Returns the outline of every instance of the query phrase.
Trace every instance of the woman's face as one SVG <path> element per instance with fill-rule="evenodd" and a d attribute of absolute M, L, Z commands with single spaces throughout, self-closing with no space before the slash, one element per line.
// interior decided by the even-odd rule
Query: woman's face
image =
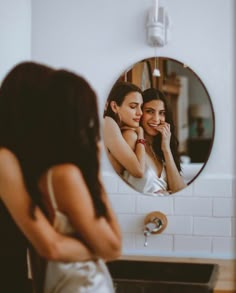
<path fill-rule="evenodd" d="M 151 136 L 156 136 L 158 132 L 156 129 L 158 125 L 165 121 L 166 117 L 165 116 L 165 107 L 163 101 L 159 100 L 151 100 L 151 101 L 144 104 L 143 107 L 143 114 L 141 122 L 143 128 L 146 133 L 147 134 Z"/>
<path fill-rule="evenodd" d="M 139 125 L 142 114 L 141 105 L 142 107 L 143 100 L 142 95 L 138 92 L 131 92 L 125 96 L 124 100 L 120 106 L 116 105 L 116 110 L 118 114 L 121 121 L 121 126 L 138 127 Z"/>

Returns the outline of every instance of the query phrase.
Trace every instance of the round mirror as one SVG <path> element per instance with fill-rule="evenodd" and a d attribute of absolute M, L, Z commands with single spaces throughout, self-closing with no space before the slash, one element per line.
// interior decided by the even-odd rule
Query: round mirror
<path fill-rule="evenodd" d="M 213 143 L 214 135 L 214 114 L 212 104 L 206 88 L 199 77 L 185 64 L 173 59 L 164 57 L 155 57 L 142 60 L 123 72 L 112 88 L 106 101 L 103 119 L 103 130 L 104 144 L 110 162 L 114 169 L 124 181 L 140 193 L 151 195 L 165 195 L 172 194 L 181 190 L 191 183 L 200 173 L 208 160 Z"/>

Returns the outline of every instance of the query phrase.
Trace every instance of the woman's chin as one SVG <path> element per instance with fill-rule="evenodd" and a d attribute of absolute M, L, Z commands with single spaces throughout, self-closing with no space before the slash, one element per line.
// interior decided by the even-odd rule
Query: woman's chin
<path fill-rule="evenodd" d="M 150 136 L 156 136 L 158 133 L 159 132 L 154 129 L 149 129 L 145 132 Z"/>

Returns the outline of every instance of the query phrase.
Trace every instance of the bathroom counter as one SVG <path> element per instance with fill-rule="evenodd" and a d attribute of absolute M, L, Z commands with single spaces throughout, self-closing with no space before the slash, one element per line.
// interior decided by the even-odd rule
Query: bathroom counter
<path fill-rule="evenodd" d="M 124 255 L 119 259 L 128 260 L 153 261 L 168 262 L 174 262 L 207 263 L 218 264 L 219 266 L 219 275 L 214 289 L 214 293 L 236 293 L 236 260 L 214 259 L 209 259 L 187 258 L 178 258 L 170 257 L 136 256 L 128 256 Z"/>

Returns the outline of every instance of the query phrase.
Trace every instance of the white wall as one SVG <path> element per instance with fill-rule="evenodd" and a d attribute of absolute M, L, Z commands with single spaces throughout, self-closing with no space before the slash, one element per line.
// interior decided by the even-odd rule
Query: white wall
<path fill-rule="evenodd" d="M 11 68 L 17 63 L 24 60 L 29 60 L 31 57 L 31 0 L 0 0 L 0 84 L 2 79 Z"/>
<path fill-rule="evenodd" d="M 233 127 L 235 106 L 234 97 L 236 92 L 234 65 L 236 49 L 233 20 L 236 14 L 233 8 L 234 0 L 161 0 L 168 9 L 173 25 L 171 29 L 171 41 L 158 51 L 158 55 L 174 58 L 189 65 L 203 81 L 212 99 L 216 120 L 215 140 L 209 161 L 201 174 L 190 187 L 172 197 L 160 198 L 147 197 L 136 193 L 125 185 L 114 173 L 105 156 L 103 164 L 104 174 L 105 184 L 119 219 L 124 235 L 124 254 L 192 256 L 232 258 L 234 253 L 233 246 L 235 239 L 235 215 L 234 204 L 235 178 L 234 163 L 235 159 L 234 148 L 235 136 Z M 102 0 L 98 1 L 78 0 L 32 0 L 32 59 L 58 67 L 68 68 L 86 77 L 97 91 L 102 111 L 108 92 L 116 79 L 126 68 L 142 59 L 153 56 L 154 52 L 146 43 L 145 28 L 146 13 L 153 2 L 152 0 Z M 144 215 L 154 210 L 160 210 L 168 216 L 168 227 L 161 235 L 151 236 L 148 247 L 143 248 L 144 239 L 142 232 Z M 8 65 L 25 56 L 18 56 L 18 47 L 15 40 L 14 49 L 9 55 L 8 62 L 2 70 L 8 69 Z M 5 22 L 5 30 L 1 27 L 0 31 L 6 31 L 7 35 L 12 35 L 12 23 Z M 28 5 L 22 9 L 28 16 Z M 18 7 L 18 1 L 10 0 Z M 5 48 L 12 47 L 6 43 Z"/>
<path fill-rule="evenodd" d="M 137 194 L 125 185 L 114 173 L 106 172 L 104 178 L 109 194 L 119 218 L 124 235 L 124 254 L 181 255 L 215 257 L 233 257 L 233 248 L 235 220 L 233 193 L 234 172 L 233 157 L 235 157 L 233 145 L 234 139 L 233 122 L 234 112 L 233 103 L 235 90 L 233 80 L 234 75 L 233 70 L 235 47 L 233 36 L 233 18 L 235 14 L 233 10 L 233 0 L 224 1 L 220 0 L 163 0 L 163 4 L 167 7 L 172 21 L 171 40 L 167 46 L 160 48 L 158 55 L 171 57 L 189 65 L 203 81 L 212 99 L 216 120 L 215 140 L 212 153 L 206 166 L 200 176 L 190 187 L 172 198 L 152 198 Z M 144 58 L 153 56 L 154 52 L 146 43 L 145 28 L 146 12 L 154 1 L 148 0 L 130 0 L 116 1 L 106 0 L 94 1 L 72 0 L 68 1 L 62 0 L 40 1 L 32 0 L 32 58 L 38 61 L 45 62 L 54 66 L 72 69 L 88 78 L 98 93 L 101 112 L 108 93 L 116 78 L 129 66 Z M 160 210 L 167 214 L 169 223 L 167 229 L 161 234 L 150 238 L 148 247 L 144 248 L 144 239 L 142 233 L 144 215 L 153 210 Z M 103 166 L 104 172 L 112 170 L 105 156 Z"/>

